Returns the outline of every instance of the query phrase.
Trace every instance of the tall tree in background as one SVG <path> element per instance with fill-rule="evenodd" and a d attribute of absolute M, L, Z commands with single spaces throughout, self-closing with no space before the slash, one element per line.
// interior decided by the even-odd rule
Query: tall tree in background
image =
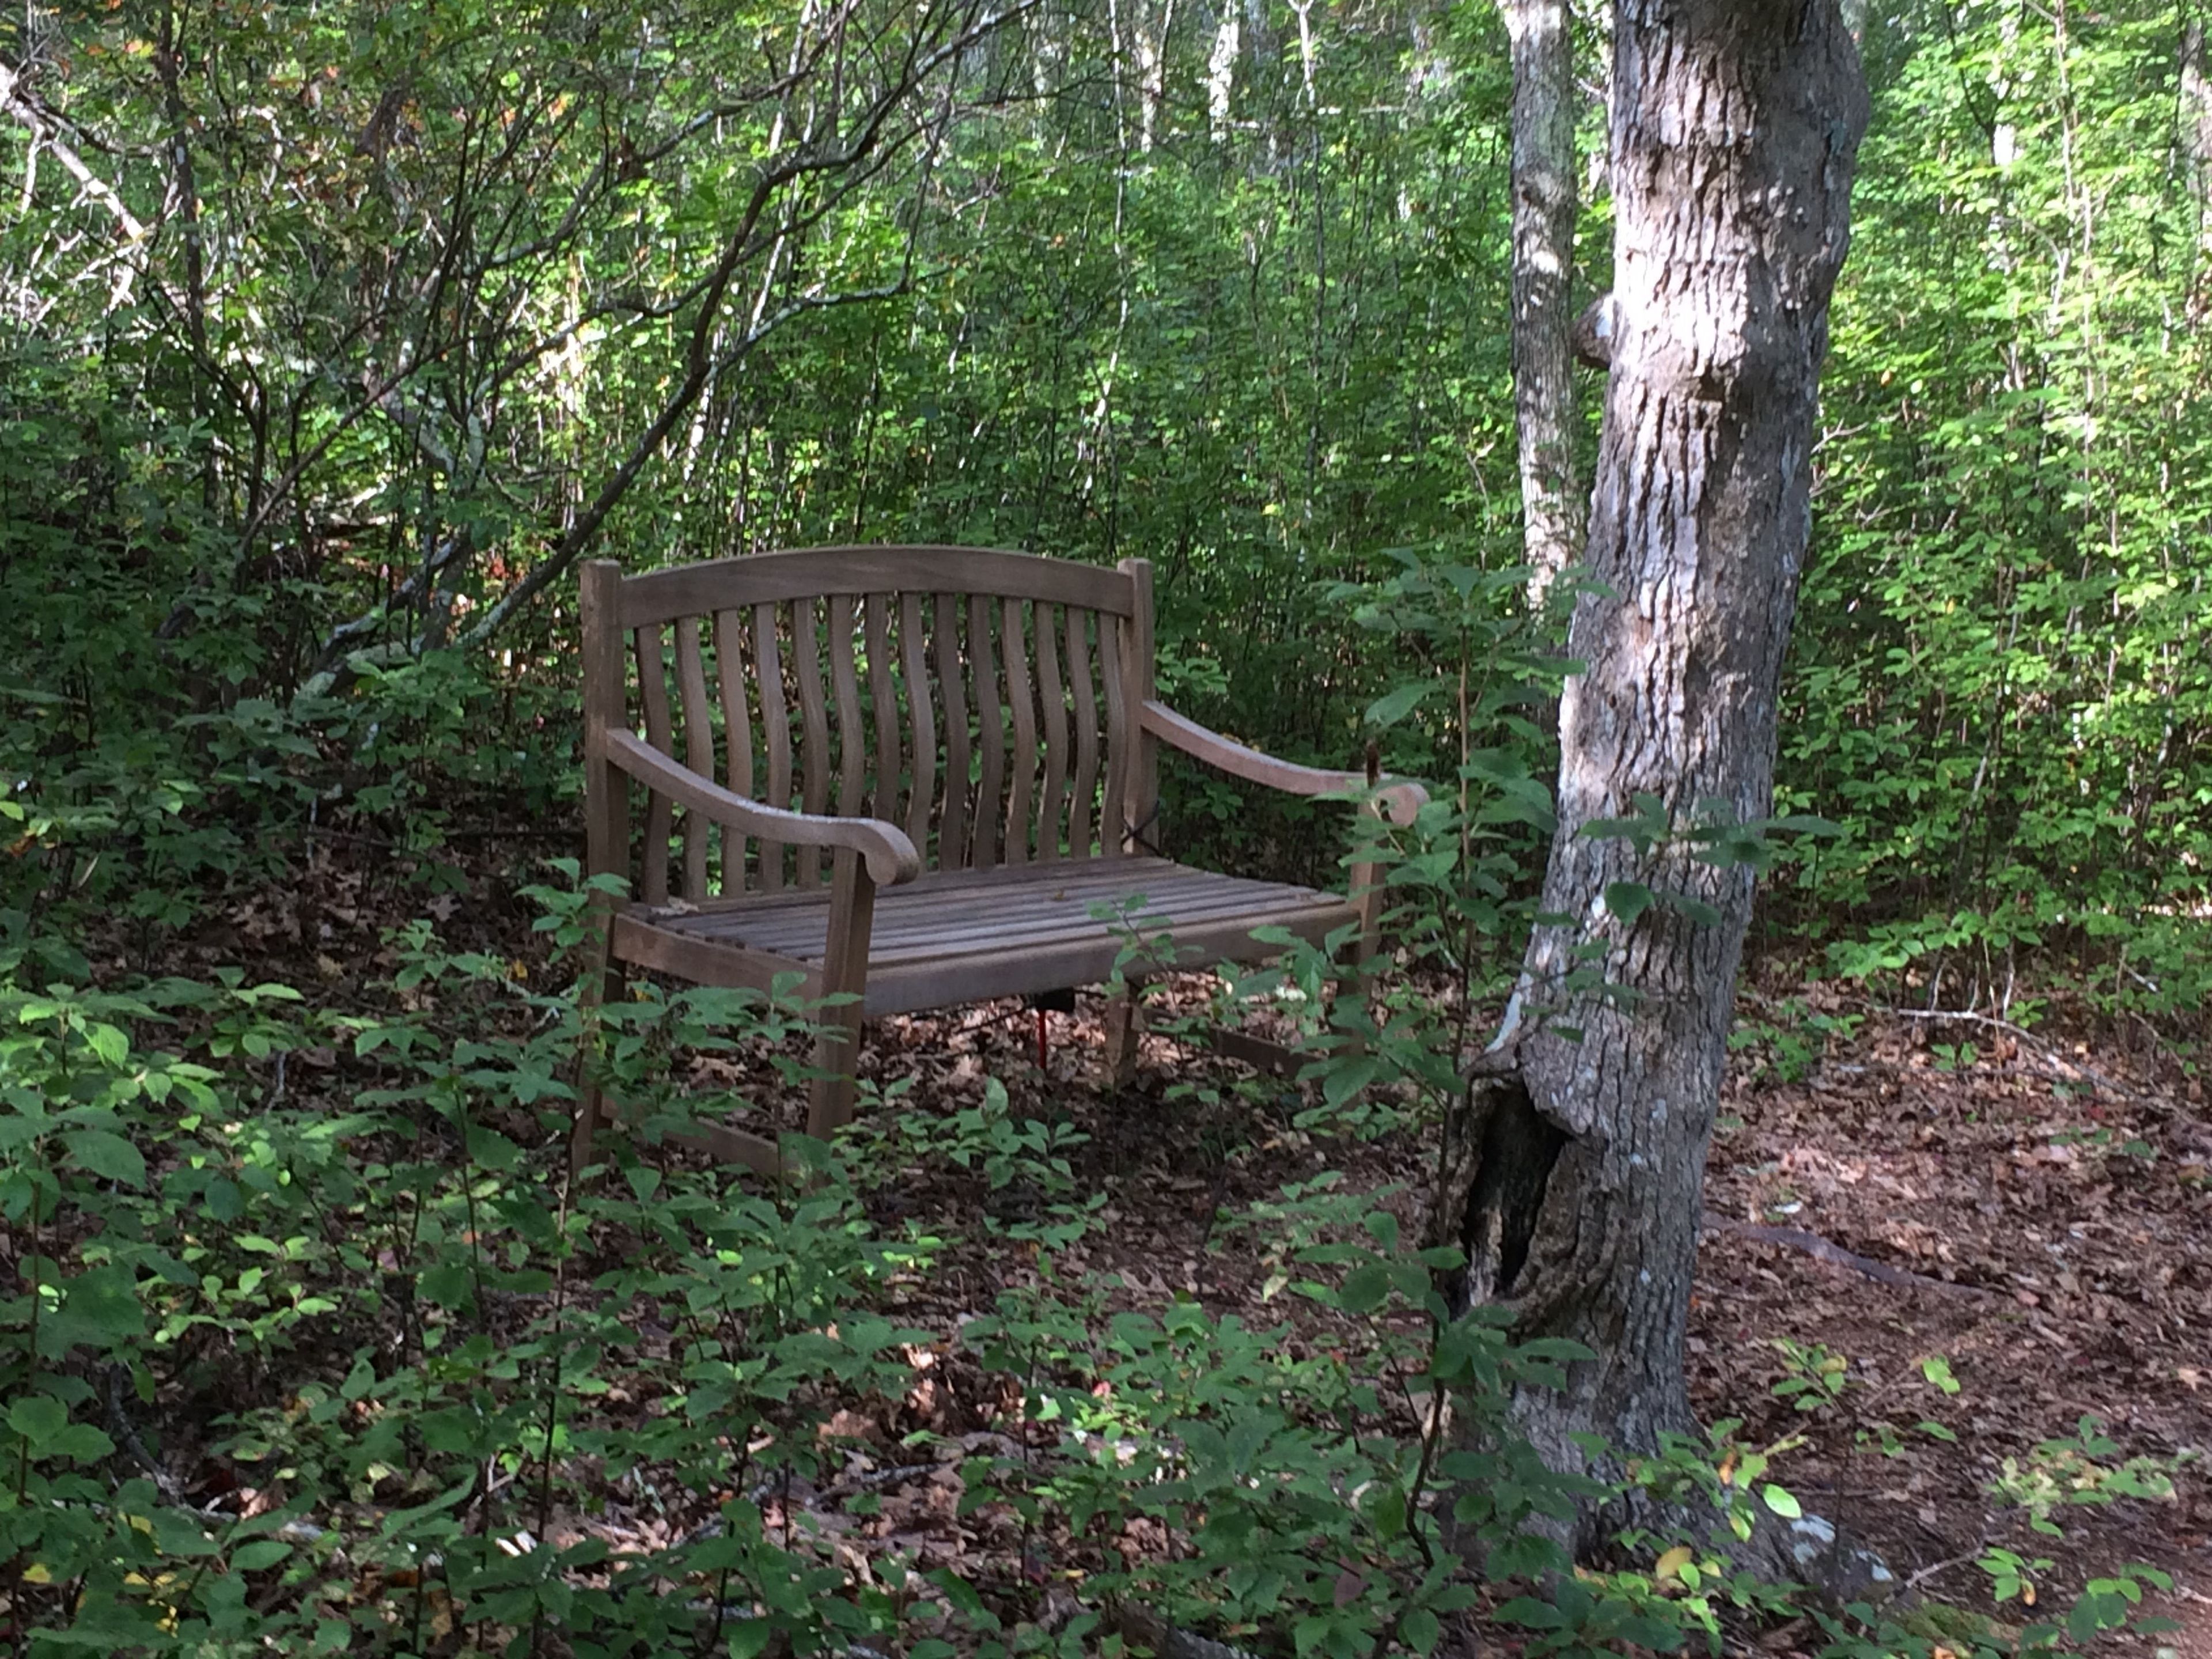
<path fill-rule="evenodd" d="M 1585 514 L 1576 479 L 1570 299 L 1577 212 L 1573 56 L 1566 0 L 1499 0 L 1511 55 L 1512 357 L 1530 608 L 1538 609 L 1558 574 L 1580 555 Z"/>
<path fill-rule="evenodd" d="M 1723 856 L 1727 826 L 1752 824 L 1769 813 L 1781 672 L 1808 539 L 1816 396 L 1830 297 L 1847 248 L 1849 192 L 1868 106 L 1856 52 L 1836 0 L 1616 0 L 1611 130 L 1616 226 L 1612 354 L 1586 562 L 1597 585 L 1577 605 L 1570 653 L 1585 666 L 1565 688 L 1557 830 L 1540 908 L 1559 921 L 1537 930 L 1526 956 L 1514 1074 L 1479 1094 L 1487 1113 L 1467 1127 L 1474 1153 L 1463 1212 L 1471 1297 L 1510 1304 L 1521 1334 L 1572 1339 L 1594 1352 L 1560 1392 L 1534 1391 L 1518 1403 L 1523 1427 L 1557 1467 L 1583 1462 L 1571 1435 L 1593 1431 L 1633 1451 L 1691 1425 L 1682 1357 L 1703 1186 L 1754 872 Z"/>

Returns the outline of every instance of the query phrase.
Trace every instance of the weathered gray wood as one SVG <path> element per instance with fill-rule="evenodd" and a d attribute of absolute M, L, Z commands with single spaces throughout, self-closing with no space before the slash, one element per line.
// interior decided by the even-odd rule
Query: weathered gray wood
<path fill-rule="evenodd" d="M 630 579 L 622 586 L 620 616 L 626 629 L 664 622 L 679 616 L 755 604 L 782 604 L 838 593 L 858 596 L 872 592 L 921 592 L 1048 600 L 1125 615 L 1132 609 L 1131 588 L 1123 572 L 1005 550 L 934 546 L 819 548 L 759 555 L 673 568 Z"/>
<path fill-rule="evenodd" d="M 969 658 L 979 738 L 980 760 L 974 811 L 970 831 L 969 861 L 978 868 L 989 868 L 999 861 L 999 840 L 1003 805 L 1005 741 L 1005 710 L 1000 702 L 992 643 L 992 601 L 983 595 L 973 594 L 968 599 Z"/>
<path fill-rule="evenodd" d="M 908 834 L 926 856 L 929 848 L 929 823 L 937 787 L 938 751 L 928 670 L 921 596 L 910 592 L 902 595 L 900 633 L 908 697 L 912 769 L 908 788 Z"/>
<path fill-rule="evenodd" d="M 945 719 L 945 746 L 939 862 L 943 867 L 956 868 L 968 865 L 970 748 L 957 618 L 957 599 L 941 592 L 935 597 L 934 629 L 939 683 Z"/>
<path fill-rule="evenodd" d="M 781 1180 L 787 1173 L 780 1147 L 764 1138 L 726 1125 L 702 1123 L 689 1130 L 671 1133 L 669 1139 L 726 1162 L 741 1164 L 773 1180 Z"/>
<path fill-rule="evenodd" d="M 1364 774 L 1309 768 L 1270 757 L 1211 732 L 1155 700 L 1146 702 L 1139 711 L 1144 729 L 1150 734 L 1232 775 L 1293 794 L 1310 797 L 1363 792 L 1368 785 Z M 1391 779 L 1379 791 L 1377 799 L 1397 824 L 1410 824 L 1428 797 L 1425 788 L 1408 780 Z"/>
<path fill-rule="evenodd" d="M 765 803 L 772 808 L 787 809 L 791 804 L 792 764 L 788 711 L 784 688 L 775 607 L 765 603 L 754 606 L 754 634 L 756 678 L 761 703 L 767 783 Z M 759 843 L 760 884 L 764 890 L 775 891 L 784 885 L 785 845 L 763 838 Z"/>
<path fill-rule="evenodd" d="M 799 975 L 794 994 L 804 1000 L 820 995 L 820 964 L 782 958 L 716 941 L 697 939 L 651 925 L 629 914 L 616 915 L 612 928 L 613 947 L 618 959 L 701 985 L 771 991 L 780 975 Z"/>
<path fill-rule="evenodd" d="M 850 1119 L 864 1018 L 1103 981 L 1127 951 L 1136 976 L 1207 962 L 1260 960 L 1275 951 L 1250 935 L 1273 927 L 1315 942 L 1357 927 L 1371 945 L 1375 905 L 1283 884 L 1243 881 L 1146 855 L 1157 787 L 1150 751 L 1163 738 L 1247 779 L 1306 794 L 1341 787 L 1356 777 L 1290 765 L 1197 727 L 1152 700 L 1150 568 L 1133 560 L 1115 573 L 1007 554 L 925 550 L 836 550 L 691 568 L 628 581 L 603 561 L 584 573 L 588 853 L 597 867 L 625 867 L 628 781 L 644 784 L 649 802 L 640 902 L 607 915 L 608 987 L 627 963 L 699 983 L 772 989 L 780 976 L 803 998 L 845 1000 L 823 1012 L 809 1124 L 824 1134 Z M 757 1169 L 781 1167 L 769 1141 L 741 1131 L 706 1128 L 694 1140 Z M 704 629 L 709 615 L 730 788 L 717 782 Z M 672 811 L 683 811 L 684 903 L 671 903 L 667 882 Z M 624 718 L 623 653 L 635 651 L 642 738 Z M 1402 784 L 1383 799 L 1402 819 L 1419 805 L 1419 787 Z M 710 835 L 720 835 L 723 893 L 708 895 Z M 597 1101 L 578 1120 L 575 1156 L 587 1158 Z M 670 714 L 671 675 L 684 727 L 680 762 Z M 939 824 L 933 869 L 922 873 L 933 812 Z M 763 799 L 754 798 L 756 697 Z M 747 839 L 760 849 L 755 881 L 745 883 Z M 817 872 L 823 850 L 834 853 L 826 890 Z"/>
<path fill-rule="evenodd" d="M 714 732 L 708 705 L 701 640 L 701 617 L 686 617 L 676 619 L 674 625 L 678 690 L 687 766 L 703 777 L 712 778 L 714 773 Z M 684 817 L 682 837 L 684 896 L 695 903 L 707 895 L 711 825 L 687 809 Z"/>
<path fill-rule="evenodd" d="M 920 915 L 908 905 L 887 918 L 879 897 L 872 948 L 874 960 L 915 959 L 1048 938 L 1126 934 L 1139 939 L 1175 933 L 1190 925 L 1245 914 L 1327 906 L 1344 911 L 1344 899 L 1295 889 L 1251 892 L 1194 884 L 1154 897 L 1121 920 L 1109 922 L 1091 916 L 1089 904 L 1050 904 L 1040 897 L 1023 899 L 1018 908 L 945 907 Z M 675 929 L 703 937 L 723 938 L 773 954 L 818 961 L 825 946 L 823 913 L 817 908 L 724 927 L 691 929 L 682 916 L 669 919 Z"/>
<path fill-rule="evenodd" d="M 792 665 L 799 696 L 803 743 L 800 781 L 803 811 L 811 817 L 827 812 L 830 787 L 829 731 L 823 679 L 820 635 L 816 621 L 817 602 L 802 597 L 789 606 Z M 820 883 L 822 860 L 817 848 L 801 846 L 797 850 L 796 880 L 804 888 Z"/>
<path fill-rule="evenodd" d="M 832 595 L 829 601 L 829 653 L 836 711 L 839 779 L 839 814 L 857 817 L 866 810 L 865 789 L 866 752 L 854 648 L 855 605 L 851 595 Z"/>
<path fill-rule="evenodd" d="M 716 669 L 723 708 L 728 784 L 733 793 L 750 799 L 754 793 L 754 757 L 742 643 L 744 630 L 743 612 L 726 610 L 715 612 Z M 724 826 L 724 890 L 735 893 L 748 886 L 745 875 L 745 838 L 733 829 Z"/>
<path fill-rule="evenodd" d="M 870 688 L 873 727 L 872 764 L 876 785 L 872 815 L 884 821 L 897 821 L 902 762 L 890 637 L 890 619 L 896 596 L 872 592 L 866 596 L 865 617 L 866 668 Z M 857 731 L 849 741 L 858 743 Z"/>
<path fill-rule="evenodd" d="M 708 778 L 694 773 L 629 732 L 616 731 L 605 738 L 608 757 L 616 765 L 656 792 L 713 820 L 755 834 L 770 833 L 787 843 L 813 849 L 848 848 L 861 852 L 884 882 L 911 881 L 921 869 L 920 854 L 897 827 L 869 818 L 796 814 L 733 795 Z M 666 905 L 666 894 L 647 904 Z"/>
<path fill-rule="evenodd" d="M 1098 712 L 1088 638 L 1091 611 L 1072 606 L 1066 610 L 1066 636 L 1069 678 L 1073 705 L 1076 762 L 1069 807 L 1069 846 L 1072 856 L 1088 859 L 1095 853 L 1092 817 L 1098 787 L 1101 748 Z"/>
<path fill-rule="evenodd" d="M 618 625 L 621 569 L 612 560 L 586 562 L 580 580 L 587 876 L 629 875 L 629 780 L 609 760 L 605 738 L 627 725 L 624 708 L 624 634 Z M 599 1027 L 597 1009 L 623 996 L 624 969 L 612 945 L 611 932 L 617 902 L 612 895 L 594 890 L 591 900 L 597 933 L 593 961 L 582 979 L 586 1052 L 580 1060 L 577 1109 L 572 1124 L 571 1174 L 590 1164 L 593 1136 L 602 1115 L 603 1097 L 590 1060 Z"/>
<path fill-rule="evenodd" d="M 1155 650 L 1152 571 L 1149 560 L 1124 558 L 1117 567 L 1133 583 L 1132 614 L 1121 631 L 1123 693 L 1127 700 L 1127 741 L 1121 744 L 1127 851 L 1161 851 L 1163 846 L 1158 824 L 1158 776 L 1157 738 L 1143 726 L 1139 712 L 1154 696 Z"/>
<path fill-rule="evenodd" d="M 818 1036 L 809 1115 L 809 1134 L 824 1140 L 851 1120 L 857 1088 L 856 1074 L 864 996 L 869 975 L 869 955 L 875 887 L 862 860 L 852 848 L 840 848 L 835 856 L 822 984 L 824 999 L 849 999 L 823 1006 L 816 1016 Z"/>
<path fill-rule="evenodd" d="M 673 744 L 667 695 L 665 647 L 659 626 L 640 627 L 635 633 L 635 655 L 647 740 L 660 754 L 673 757 Z M 671 799 L 664 793 L 656 791 L 649 793 L 639 893 L 647 902 L 665 903 L 670 895 L 668 868 L 672 817 Z"/>
<path fill-rule="evenodd" d="M 1067 708 L 1060 670 L 1057 618 L 1053 606 L 1042 603 L 1034 607 L 1034 635 L 1042 713 L 1044 770 L 1037 811 L 1036 856 L 1040 861 L 1054 861 L 1061 857 L 1061 824 L 1065 812 L 1068 736 Z M 1084 849 L 1076 848 L 1075 855 L 1080 857 Z"/>
<path fill-rule="evenodd" d="M 1101 612 L 1098 617 L 1098 659 L 1104 705 L 1106 746 L 1103 799 L 1097 836 L 1101 856 L 1122 857 L 1135 850 L 1127 834 L 1127 787 L 1129 771 L 1128 751 L 1133 740 L 1134 722 L 1126 684 L 1127 657 L 1124 642 L 1127 625 L 1124 619 Z"/>
<path fill-rule="evenodd" d="M 1104 982 L 1112 973 L 1121 953 L 1121 941 L 1109 938 L 1054 941 L 1012 951 L 984 951 L 958 957 L 884 967 L 872 973 L 863 1008 L 869 1018 Z M 1188 929 L 1138 958 L 1132 969 L 1141 975 L 1186 970 L 1219 962 L 1258 962 L 1279 954 L 1282 947 L 1251 939 L 1255 926 L 1279 926 L 1293 936 L 1319 945 L 1335 927 L 1345 925 L 1346 912 L 1298 911 L 1206 923 Z"/>
<path fill-rule="evenodd" d="M 1003 838 L 1004 862 L 1017 866 L 1028 861 L 1030 827 L 1030 808 L 1037 761 L 1036 712 L 1028 667 L 1029 646 L 1024 635 L 1023 601 L 1010 598 L 1001 603 L 1001 641 L 1012 735 L 1010 781 Z"/>

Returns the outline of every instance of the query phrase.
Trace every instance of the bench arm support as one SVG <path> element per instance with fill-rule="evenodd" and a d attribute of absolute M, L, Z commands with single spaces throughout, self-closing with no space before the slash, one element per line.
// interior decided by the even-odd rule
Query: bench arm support
<path fill-rule="evenodd" d="M 851 849 L 864 861 L 870 881 L 879 886 L 911 882 L 921 871 L 921 858 L 908 836 L 893 824 L 872 818 L 817 816 L 779 809 L 736 794 L 661 753 L 631 732 L 616 728 L 596 733 L 607 762 L 653 790 L 708 819 L 758 838 L 794 845 Z"/>
<path fill-rule="evenodd" d="M 1233 776 L 1297 795 L 1310 797 L 1363 793 L 1368 786 L 1364 774 L 1315 769 L 1281 760 L 1235 742 L 1194 723 L 1158 701 L 1147 700 L 1139 708 L 1143 729 L 1161 740 Z M 1399 826 L 1409 825 L 1428 798 L 1425 788 L 1411 780 L 1386 779 L 1377 793 L 1377 802 Z"/>

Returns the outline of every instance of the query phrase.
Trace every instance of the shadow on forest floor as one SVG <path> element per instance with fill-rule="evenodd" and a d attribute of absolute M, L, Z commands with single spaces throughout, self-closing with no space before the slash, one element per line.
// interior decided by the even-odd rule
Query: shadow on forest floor
<path fill-rule="evenodd" d="M 2182 1471 L 2173 1500 L 2057 1510 L 2065 1538 L 2039 1537 L 1989 1488 L 2095 1418 L 2122 1458 L 2212 1448 L 2212 1132 L 2199 1085 L 2171 1055 L 2066 1036 L 2063 1009 L 2033 1037 L 1982 1029 L 1971 1051 L 1929 1023 L 1875 1011 L 1823 1050 L 1752 1041 L 1737 1054 L 1709 1166 L 1706 1237 L 1689 1328 L 1692 1396 L 1704 1419 L 1741 1418 L 1754 1443 L 1802 1433 L 1777 1476 L 1876 1546 L 1899 1576 L 1971 1607 L 1985 1589 L 1973 1560 L 1990 1545 L 2053 1559 L 2046 1600 L 2130 1561 L 2172 1571 L 2177 1590 L 2159 1608 L 2183 1628 L 2128 1644 L 2212 1659 L 2212 1485 L 2201 1462 Z M 1109 1313 L 1187 1295 L 1320 1352 L 1359 1338 L 1338 1316 L 1270 1290 L 1269 1240 L 1227 1218 L 1327 1170 L 1416 1224 L 1427 1172 L 1417 1138 L 1319 1141 L 1292 1126 L 1299 1091 L 1165 1037 L 1147 1036 L 1135 1083 L 1117 1093 L 1101 1086 L 1101 1000 L 1085 993 L 1073 1015 L 1054 1014 L 1042 1068 L 1035 1014 L 1016 1002 L 882 1022 L 870 1030 L 862 1070 L 881 1084 L 911 1079 L 902 1109 L 944 1115 L 981 1103 L 988 1079 L 1006 1087 L 1014 1120 L 1039 1115 L 1080 1130 L 1074 1176 L 1106 1197 L 1103 1226 L 1057 1255 L 1053 1293 L 1094 1297 Z M 1034 1249 L 992 1233 L 1024 1194 L 920 1164 L 869 1200 L 880 1226 L 919 1223 L 951 1241 L 932 1273 L 892 1286 L 891 1316 L 939 1334 L 906 1401 L 839 1412 L 823 1431 L 850 1444 L 845 1479 L 775 1496 L 783 1524 L 817 1528 L 850 1564 L 891 1551 L 1002 1581 L 1048 1577 L 1025 1541 L 963 1510 L 954 1462 L 915 1462 L 901 1443 L 921 1426 L 956 1460 L 1017 1421 L 1019 1390 L 967 1358 L 957 1334 L 1008 1285 L 1038 1283 Z M 377 915 L 403 895 L 329 891 L 325 881 L 262 899 L 184 953 L 354 997 Z M 431 907 L 471 946 L 529 957 L 538 951 L 518 904 L 444 899 Z M 1843 1383 L 1807 1412 L 1774 1389 L 1838 1356 Z M 1802 1620 L 1763 1636 L 1767 1653 L 1818 1652 L 1821 1635 Z M 1144 1549 L 1139 1538 L 1057 1540 L 1062 1567 L 1106 1549 Z M 621 1547 L 626 1511 L 615 1503 L 572 1525 Z M 1837 987 L 1778 986 L 1802 1007 L 1844 1007 Z M 1200 1008 L 1205 981 L 1166 987 L 1170 1007 Z M 1755 1034 L 1777 1006 L 1747 990 L 1744 1028 Z M 700 1081 L 731 1085 L 746 1067 L 702 1061 Z M 843 1512 L 846 1486 L 879 1499 L 871 1514 Z"/>

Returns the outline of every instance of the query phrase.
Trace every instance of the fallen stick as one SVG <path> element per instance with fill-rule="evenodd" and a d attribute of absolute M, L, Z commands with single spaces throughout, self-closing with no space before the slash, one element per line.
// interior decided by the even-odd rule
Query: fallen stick
<path fill-rule="evenodd" d="M 1792 1247 L 1832 1266 L 1840 1267 L 1885 1285 L 1986 1298 L 1992 1293 L 1978 1286 L 1945 1281 L 1852 1252 L 1817 1234 L 1801 1229 L 1735 1221 L 1708 1213 L 1702 1218 L 1705 1231 L 1726 1232 L 1756 1242 Z"/>

